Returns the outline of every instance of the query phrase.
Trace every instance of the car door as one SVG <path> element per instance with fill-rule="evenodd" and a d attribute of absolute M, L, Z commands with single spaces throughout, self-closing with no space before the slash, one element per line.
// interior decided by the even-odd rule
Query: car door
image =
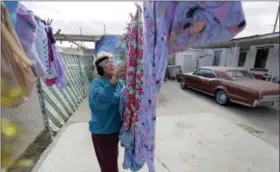
<path fill-rule="evenodd" d="M 201 74 L 201 84 L 200 88 L 202 89 L 200 90 L 209 94 L 213 94 L 213 88 L 214 90 L 213 85 L 214 87 L 213 83 L 216 78 L 216 76 L 215 72 L 209 69 L 204 69 Z"/>
<path fill-rule="evenodd" d="M 202 86 L 201 84 L 203 84 L 202 79 L 203 79 L 202 77 L 204 69 L 202 68 L 199 69 L 195 72 L 194 73 L 192 77 L 191 83 L 192 83 L 191 87 L 193 87 L 193 88 L 201 90 Z"/>

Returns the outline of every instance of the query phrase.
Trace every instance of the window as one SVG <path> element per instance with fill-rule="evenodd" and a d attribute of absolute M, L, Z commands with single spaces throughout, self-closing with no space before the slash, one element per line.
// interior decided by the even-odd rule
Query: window
<path fill-rule="evenodd" d="M 238 67 L 244 67 L 246 59 L 247 53 L 248 52 L 244 51 L 239 53 Z"/>
<path fill-rule="evenodd" d="M 206 78 L 216 78 L 216 77 L 215 73 L 211 70 L 207 69 L 203 69 L 201 72 L 201 76 L 205 77 Z"/>
<path fill-rule="evenodd" d="M 213 66 L 219 66 L 220 62 L 221 55 L 222 51 L 220 50 L 216 51 L 214 51 L 214 59 Z"/>
<path fill-rule="evenodd" d="M 235 80 L 238 79 L 254 79 L 254 76 L 252 74 L 245 70 L 231 70 L 226 72 L 228 76 Z"/>
<path fill-rule="evenodd" d="M 216 78 L 216 76 L 214 72 L 208 69 L 206 69 L 200 68 L 202 69 L 198 69 L 194 74 L 194 75 L 201 76 L 207 78 Z"/>
<path fill-rule="evenodd" d="M 265 68 L 266 64 L 269 51 L 269 49 L 267 48 L 261 48 L 263 49 L 258 49 L 257 52 L 255 62 L 254 68 Z"/>
<path fill-rule="evenodd" d="M 202 69 L 199 69 L 195 71 L 193 75 L 200 76 L 201 76 L 201 73 Z"/>

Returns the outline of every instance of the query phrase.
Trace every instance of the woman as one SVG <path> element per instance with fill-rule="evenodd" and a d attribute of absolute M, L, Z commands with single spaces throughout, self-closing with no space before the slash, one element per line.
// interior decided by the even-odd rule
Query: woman
<path fill-rule="evenodd" d="M 126 65 L 124 64 L 120 65 L 116 70 L 113 60 L 113 56 L 109 53 L 103 52 L 98 55 L 95 65 L 97 72 L 100 77 L 98 77 L 92 81 L 89 98 L 89 104 L 91 111 L 91 119 L 89 122 L 89 128 L 92 135 L 92 139 L 97 158 L 102 172 L 118 172 L 118 151 L 119 133 L 121 126 L 121 117 L 119 113 L 119 108 L 120 92 L 124 85 L 124 83 L 122 80 L 118 79 L 125 74 L 126 70 Z"/>

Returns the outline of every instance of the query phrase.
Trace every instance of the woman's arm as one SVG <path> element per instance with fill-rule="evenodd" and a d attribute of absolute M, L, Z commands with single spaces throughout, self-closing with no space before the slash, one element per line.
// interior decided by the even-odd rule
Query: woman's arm
<path fill-rule="evenodd" d="M 108 108 L 115 101 L 116 97 L 116 86 L 110 83 L 108 83 L 104 86 L 102 86 L 100 82 L 96 81 L 98 82 L 94 82 L 91 89 L 89 97 L 90 101 L 89 99 L 90 106 L 93 106 L 94 104 L 94 107 L 99 109 L 100 110 L 104 110 Z"/>

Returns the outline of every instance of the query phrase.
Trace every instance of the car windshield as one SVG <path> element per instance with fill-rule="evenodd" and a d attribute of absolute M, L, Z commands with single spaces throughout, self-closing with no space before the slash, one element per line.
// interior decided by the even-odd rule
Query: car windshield
<path fill-rule="evenodd" d="M 231 78 L 235 80 L 238 79 L 246 79 L 244 80 L 249 79 L 254 79 L 254 76 L 252 74 L 245 70 L 229 70 L 231 71 L 227 71 L 227 75 L 231 77 Z"/>

